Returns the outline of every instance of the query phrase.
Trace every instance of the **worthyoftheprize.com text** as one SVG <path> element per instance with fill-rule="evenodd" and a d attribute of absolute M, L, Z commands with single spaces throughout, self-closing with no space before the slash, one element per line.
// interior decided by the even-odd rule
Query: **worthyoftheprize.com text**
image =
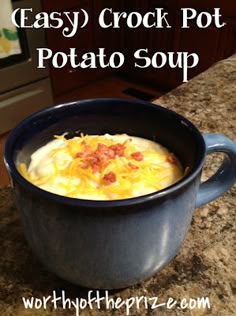
<path fill-rule="evenodd" d="M 108 291 L 105 291 L 103 295 L 98 291 L 89 290 L 86 298 L 77 298 L 71 299 L 67 297 L 65 291 L 61 291 L 60 295 L 54 290 L 50 296 L 38 298 L 33 296 L 26 298 L 27 297 L 22 297 L 23 304 L 25 309 L 33 309 L 37 310 L 41 309 L 48 310 L 61 308 L 67 310 L 75 310 L 75 316 L 79 316 L 81 311 L 85 309 L 103 309 L 112 311 L 121 309 L 124 310 L 125 315 L 130 315 L 131 311 L 140 310 L 140 309 L 153 310 L 160 308 L 166 308 L 166 310 L 176 309 L 181 310 L 207 309 L 211 308 L 209 297 L 187 298 L 183 298 L 178 301 L 170 296 L 165 302 L 161 301 L 158 297 L 138 296 L 131 297 L 124 299 L 118 296 L 114 297 L 115 298 L 109 297 Z"/>

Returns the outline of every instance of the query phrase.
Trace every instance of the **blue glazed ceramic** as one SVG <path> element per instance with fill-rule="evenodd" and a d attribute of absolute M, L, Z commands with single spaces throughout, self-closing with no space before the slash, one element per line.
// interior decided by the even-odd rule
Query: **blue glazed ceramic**
<path fill-rule="evenodd" d="M 191 122 L 176 113 L 156 105 L 140 101 L 120 99 L 91 99 L 49 107 L 32 115 L 19 124 L 11 133 L 5 146 L 5 161 L 13 186 L 27 239 L 33 250 L 48 269 L 70 282 L 90 288 L 116 289 L 132 285 L 152 276 L 170 262 L 177 253 L 189 228 L 194 208 L 215 199 L 231 187 L 236 179 L 236 144 L 222 135 L 202 135 Z M 125 133 L 154 140 L 164 145 L 177 155 L 185 167 L 189 166 L 189 172 L 183 179 L 174 185 L 158 192 L 140 197 L 116 201 L 98 201 L 82 200 L 64 197 L 41 190 L 24 179 L 17 170 L 17 165 L 21 162 L 29 163 L 32 152 L 52 139 L 54 134 L 61 134 L 68 131 L 72 137 L 82 132 L 86 134 Z M 206 182 L 200 185 L 200 178 L 206 154 L 215 151 L 225 152 L 225 161 L 216 174 Z"/>

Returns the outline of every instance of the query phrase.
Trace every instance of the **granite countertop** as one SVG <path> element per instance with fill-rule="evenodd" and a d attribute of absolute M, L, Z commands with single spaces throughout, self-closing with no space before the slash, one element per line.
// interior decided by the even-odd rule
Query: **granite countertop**
<path fill-rule="evenodd" d="M 131 308 L 130 315 L 174 315 L 199 316 L 203 315 L 226 316 L 235 315 L 236 305 L 236 248 L 235 239 L 236 225 L 235 203 L 236 187 L 234 187 L 223 196 L 207 205 L 195 210 L 190 228 L 185 241 L 178 254 L 172 262 L 158 274 L 141 284 L 122 290 L 109 292 L 109 297 L 115 299 L 119 297 L 124 300 L 134 297 L 158 297 L 158 303 L 167 302 L 169 296 L 177 300 L 208 297 L 210 302 L 210 308 L 198 308 L 182 310 L 176 306 L 172 311 L 162 307 L 152 310 L 150 304 L 148 310 L 142 305 Z M 68 298 L 87 298 L 88 290 L 72 285 L 58 278 L 46 270 L 33 255 L 24 238 L 22 228 L 10 188 L 0 189 L 0 257 L 0 315 L 5 316 L 11 315 L 22 316 L 32 315 L 37 316 L 76 315 L 76 309 L 64 309 L 60 306 L 56 310 L 53 305 L 47 305 L 47 309 L 25 309 L 23 304 L 22 297 L 28 298 L 33 297 L 38 298 L 49 297 L 55 290 L 59 297 L 63 290 Z M 230 58 L 219 62 L 203 73 L 153 102 L 176 111 L 188 118 L 203 132 L 215 132 L 222 133 L 236 141 L 236 132 L 236 54 Z M 102 305 L 100 309 L 87 307 L 85 310 L 81 310 L 80 315 L 127 315 L 125 307 L 115 310 L 108 310 Z M 211 155 L 207 160 L 203 178 L 209 176 L 222 160 L 222 155 Z"/>

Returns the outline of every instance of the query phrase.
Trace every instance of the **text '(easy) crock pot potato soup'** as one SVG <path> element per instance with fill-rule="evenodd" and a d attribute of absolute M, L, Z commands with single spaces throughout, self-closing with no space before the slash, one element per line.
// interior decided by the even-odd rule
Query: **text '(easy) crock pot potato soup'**
<path fill-rule="evenodd" d="M 149 140 L 124 134 L 114 135 L 105 134 L 101 136 L 95 135 L 88 135 L 66 139 L 66 135 L 59 136 L 55 136 L 53 140 L 37 150 L 31 156 L 31 161 L 28 169 L 24 163 L 19 165 L 19 170 L 26 179 L 35 185 L 45 190 L 64 196 L 83 199 L 96 200 L 111 200 L 122 199 L 140 196 L 160 190 L 173 184 L 183 177 L 183 169 L 177 158 L 164 147 L 157 143 Z"/>

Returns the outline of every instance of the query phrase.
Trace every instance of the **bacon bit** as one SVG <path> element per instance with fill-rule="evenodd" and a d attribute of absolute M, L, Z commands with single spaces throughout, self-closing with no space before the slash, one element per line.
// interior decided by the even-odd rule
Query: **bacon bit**
<path fill-rule="evenodd" d="M 79 167 L 83 169 L 88 169 L 89 168 L 89 164 L 87 162 L 83 162 L 79 164 Z"/>
<path fill-rule="evenodd" d="M 115 173 L 111 171 L 111 172 L 106 173 L 103 177 L 103 180 L 106 185 L 112 184 L 112 183 L 116 182 L 116 175 Z"/>
<path fill-rule="evenodd" d="M 83 140 L 81 143 L 82 146 L 83 144 L 84 150 L 81 152 L 76 153 L 76 158 L 84 158 L 88 157 L 92 154 L 92 150 L 90 145 L 88 144 Z"/>
<path fill-rule="evenodd" d="M 83 153 L 81 152 L 77 152 L 75 156 L 75 158 L 82 158 L 83 157 Z"/>
<path fill-rule="evenodd" d="M 84 148 L 84 151 L 80 152 L 77 153 L 75 157 L 77 158 L 81 158 L 82 160 L 81 164 L 81 168 L 86 168 L 91 167 L 93 172 L 95 173 L 102 170 L 109 164 L 111 159 L 115 159 L 116 156 L 120 156 L 118 157 L 124 156 L 124 152 L 125 148 L 124 144 L 119 143 L 108 146 L 102 143 L 98 143 L 97 147 L 95 151 L 92 151 L 91 146 L 84 141 L 81 142 Z"/>
<path fill-rule="evenodd" d="M 177 162 L 176 158 L 172 155 L 170 155 L 167 157 L 167 161 L 171 163 L 172 164 L 176 164 Z"/>
<path fill-rule="evenodd" d="M 142 153 L 140 152 L 135 152 L 131 154 L 131 157 L 137 161 L 142 161 L 144 158 Z"/>
<path fill-rule="evenodd" d="M 124 156 L 125 147 L 124 144 L 116 143 L 118 144 L 110 145 L 109 147 L 115 154 L 116 155 L 120 157 Z"/>
<path fill-rule="evenodd" d="M 97 149 L 95 153 L 95 154 L 99 155 L 98 156 L 101 160 L 108 159 L 114 159 L 115 157 L 115 152 L 110 148 L 106 145 L 101 143 L 99 143 L 97 147 Z"/>
<path fill-rule="evenodd" d="M 131 169 L 136 170 L 140 168 L 138 166 L 133 164 L 129 162 L 128 165 Z"/>

